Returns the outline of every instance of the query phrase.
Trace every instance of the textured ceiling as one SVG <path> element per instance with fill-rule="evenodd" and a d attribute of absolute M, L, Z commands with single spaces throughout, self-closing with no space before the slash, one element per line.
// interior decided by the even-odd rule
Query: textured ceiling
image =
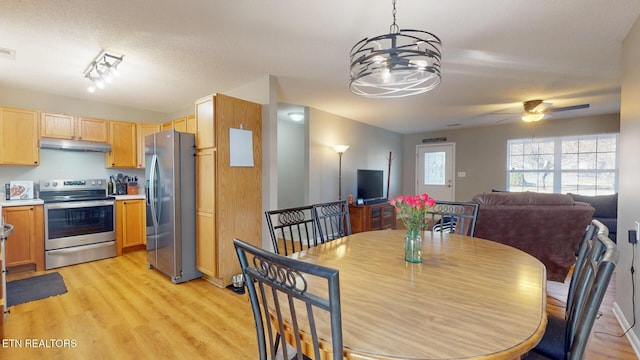
<path fill-rule="evenodd" d="M 104 1 L 78 0 L 0 0 L 0 48 L 16 50 L 15 60 L 0 56 L 0 85 L 15 87 L 166 113 L 178 111 L 192 105 L 194 100 L 211 93 L 224 92 L 269 74 L 278 78 L 279 100 L 284 103 L 307 106 L 401 133 L 410 133 L 447 128 L 453 124 L 463 127 L 488 125 L 517 120 L 512 113 L 522 111 L 521 101 L 541 98 L 557 107 L 589 103 L 590 109 L 556 113 L 553 118 L 619 113 L 621 43 L 640 13 L 640 0 L 543 0 L 533 2 L 529 0 L 400 0 L 397 4 L 397 22 L 400 27 L 424 30 L 435 34 L 443 40 L 442 84 L 428 93 L 404 99 L 374 100 L 355 96 L 348 90 L 349 50 L 361 38 L 388 33 L 391 22 L 391 1 L 374 0 L 324 1 L 277 0 L 265 1 L 237 0 L 233 1 L 117 0 Z M 88 82 L 81 73 L 101 49 L 126 56 L 120 67 L 121 78 L 105 90 L 91 94 L 85 92 Z"/>

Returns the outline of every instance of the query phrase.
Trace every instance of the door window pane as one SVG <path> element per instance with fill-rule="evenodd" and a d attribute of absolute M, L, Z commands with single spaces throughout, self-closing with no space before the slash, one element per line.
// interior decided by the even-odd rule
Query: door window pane
<path fill-rule="evenodd" d="M 445 152 L 429 152 L 425 154 L 424 160 L 425 162 L 424 167 L 425 171 L 424 176 L 424 185 L 445 185 L 445 169 L 446 161 Z"/>

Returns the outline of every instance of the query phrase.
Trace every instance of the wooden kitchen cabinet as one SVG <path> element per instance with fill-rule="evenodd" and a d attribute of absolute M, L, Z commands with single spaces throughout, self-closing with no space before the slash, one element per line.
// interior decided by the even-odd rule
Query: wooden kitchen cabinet
<path fill-rule="evenodd" d="M 136 125 L 135 123 L 116 121 L 110 121 L 109 142 L 111 145 L 111 151 L 106 154 L 106 168 L 134 168 L 138 167 L 138 163 L 137 158 L 138 154 Z"/>
<path fill-rule="evenodd" d="M 109 142 L 109 125 L 110 121 L 101 119 L 78 117 L 77 122 L 77 138 L 78 140 L 100 142 Z"/>
<path fill-rule="evenodd" d="M 48 138 L 73 139 L 76 135 L 76 120 L 74 116 L 70 115 L 47 113 L 41 113 L 40 136 Z"/>
<path fill-rule="evenodd" d="M 38 122 L 39 112 L 37 111 L 7 108 L 0 108 L 0 165 L 24 165 L 35 166 L 39 165 L 40 159 Z"/>
<path fill-rule="evenodd" d="M 215 103 L 214 101 L 216 96 L 212 95 L 197 100 L 195 106 L 196 110 L 195 115 L 197 129 L 196 130 L 196 149 L 215 148 L 215 133 L 214 126 L 215 118 L 214 113 Z"/>
<path fill-rule="evenodd" d="M 173 120 L 165 123 L 164 122 L 161 126 L 161 131 L 169 130 L 174 128 Z"/>
<path fill-rule="evenodd" d="M 262 197 L 261 184 L 262 180 L 261 163 L 262 155 L 261 134 L 262 124 L 261 105 L 223 95 L 215 94 L 197 101 L 195 118 L 197 127 L 196 144 L 196 268 L 204 274 L 204 278 L 218 286 L 223 287 L 231 284 L 231 276 L 241 272 L 233 244 L 233 239 L 238 238 L 258 246 L 262 244 Z M 230 158 L 229 133 L 231 128 L 251 131 L 252 139 L 254 165 L 245 167 L 230 166 Z"/>
<path fill-rule="evenodd" d="M 187 128 L 186 117 L 181 117 L 183 118 L 176 119 L 172 121 L 172 126 L 176 131 L 183 132 L 187 132 Z"/>
<path fill-rule="evenodd" d="M 116 200 L 116 243 L 117 255 L 121 255 L 124 252 L 146 248 L 146 204 L 144 199 L 129 199 L 127 200 Z"/>
<path fill-rule="evenodd" d="M 64 114 L 42 113 L 40 120 L 40 137 L 99 142 L 109 142 L 109 120 L 73 116 Z"/>
<path fill-rule="evenodd" d="M 190 115 L 186 116 L 172 121 L 173 127 L 176 131 L 189 133 L 196 134 L 197 130 L 196 128 L 195 113 Z"/>
<path fill-rule="evenodd" d="M 14 228 L 13 234 L 7 238 L 5 245 L 7 267 L 29 266 L 34 266 L 36 271 L 40 271 L 44 270 L 44 218 L 43 205 L 33 205 L 29 206 L 17 206 L 3 207 L 2 212 L 5 223 L 12 224 Z"/>
<path fill-rule="evenodd" d="M 186 132 L 196 134 L 197 132 L 197 127 L 195 114 L 191 114 L 186 117 Z"/>
<path fill-rule="evenodd" d="M 217 256 L 214 255 L 216 246 L 215 225 L 215 149 L 210 148 L 196 151 L 196 250 L 196 262 L 198 270 L 212 277 L 216 277 L 218 273 L 217 268 Z"/>
<path fill-rule="evenodd" d="M 136 124 L 137 140 L 137 168 L 145 168 L 145 136 L 161 131 L 161 124 L 140 123 Z"/>

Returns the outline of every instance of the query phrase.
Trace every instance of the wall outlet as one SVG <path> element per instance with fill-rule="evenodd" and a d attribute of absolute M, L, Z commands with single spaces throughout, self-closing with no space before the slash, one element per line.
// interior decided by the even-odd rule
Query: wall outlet
<path fill-rule="evenodd" d="M 637 242 L 637 231 L 635 230 L 629 230 L 628 239 L 630 244 L 636 244 Z"/>

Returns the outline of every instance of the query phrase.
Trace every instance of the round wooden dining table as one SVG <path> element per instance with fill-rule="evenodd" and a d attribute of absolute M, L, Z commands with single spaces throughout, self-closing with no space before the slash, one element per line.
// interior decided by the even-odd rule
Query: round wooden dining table
<path fill-rule="evenodd" d="M 343 341 L 345 358 L 354 359 L 517 359 L 534 347 L 543 335 L 546 324 L 546 273 L 544 265 L 534 257 L 520 250 L 492 241 L 455 234 L 423 232 L 423 263 L 415 264 L 404 261 L 404 230 L 382 230 L 353 234 L 294 254 L 289 257 L 339 270 Z M 328 331 L 320 326 L 319 332 Z"/>

